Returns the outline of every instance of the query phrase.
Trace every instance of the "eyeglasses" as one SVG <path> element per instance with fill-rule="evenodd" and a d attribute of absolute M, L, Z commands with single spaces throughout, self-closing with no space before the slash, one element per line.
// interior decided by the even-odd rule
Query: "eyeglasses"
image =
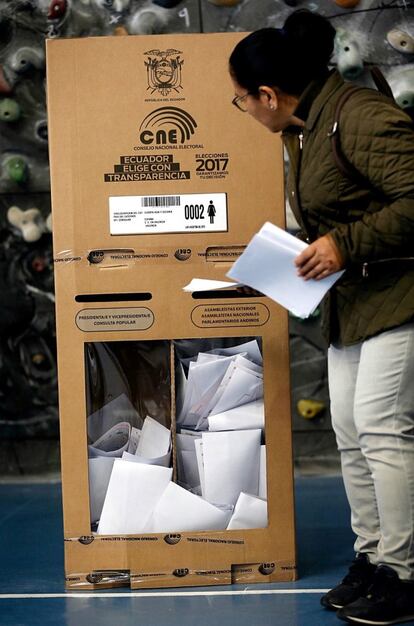
<path fill-rule="evenodd" d="M 247 112 L 247 108 L 244 102 L 248 95 L 251 95 L 251 92 L 247 92 L 247 93 L 241 96 L 235 96 L 232 100 L 232 104 L 238 109 L 243 112 Z"/>

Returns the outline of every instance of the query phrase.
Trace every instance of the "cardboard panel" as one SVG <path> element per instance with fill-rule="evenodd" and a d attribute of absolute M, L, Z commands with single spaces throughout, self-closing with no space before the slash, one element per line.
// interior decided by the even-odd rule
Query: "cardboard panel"
<path fill-rule="evenodd" d="M 181 291 L 194 276 L 222 280 L 231 264 L 266 220 L 284 225 L 283 163 L 280 139 L 231 106 L 233 92 L 227 69 L 228 56 L 241 34 L 173 35 L 47 41 L 48 92 L 55 262 L 66 573 L 68 586 L 97 588 L 131 583 L 132 587 L 222 584 L 241 581 L 290 580 L 296 578 L 294 536 L 287 313 L 265 297 L 246 297 L 238 292 L 211 293 L 201 297 Z M 89 511 L 87 405 L 91 374 L 84 363 L 86 345 L 116 346 L 121 341 L 149 349 L 161 340 L 227 341 L 245 337 L 259 338 L 263 353 L 265 431 L 267 454 L 268 527 L 244 530 L 180 532 L 178 541 L 166 542 L 167 533 L 107 536 L 94 533 Z M 175 367 L 173 354 L 170 369 L 172 431 L 175 436 Z M 118 376 L 118 390 L 125 372 L 107 373 L 106 377 Z M 107 402 L 117 395 L 108 388 L 103 394 Z M 96 372 L 96 385 L 104 385 Z"/>

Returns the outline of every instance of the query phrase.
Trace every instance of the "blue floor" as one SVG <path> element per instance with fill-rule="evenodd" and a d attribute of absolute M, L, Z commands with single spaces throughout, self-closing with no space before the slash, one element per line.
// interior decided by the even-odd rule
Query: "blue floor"
<path fill-rule="evenodd" d="M 87 596 L 64 591 L 62 523 L 60 484 L 0 484 L 0 626 L 161 626 L 233 626 L 320 626 L 340 624 L 334 613 L 322 609 L 319 604 L 320 590 L 329 588 L 340 579 L 353 556 L 353 537 L 348 525 L 348 510 L 341 478 L 336 477 L 303 477 L 296 480 L 296 506 L 298 558 L 300 579 L 296 582 L 280 584 L 136 591 L 132 593 L 126 589 L 93 592 Z M 41 594 L 57 594 L 53 597 L 41 597 Z M 26 594 L 32 597 L 15 597 L 19 594 Z"/>

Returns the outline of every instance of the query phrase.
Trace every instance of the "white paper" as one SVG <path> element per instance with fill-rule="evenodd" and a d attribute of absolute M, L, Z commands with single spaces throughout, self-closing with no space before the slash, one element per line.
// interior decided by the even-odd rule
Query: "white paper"
<path fill-rule="evenodd" d="M 222 413 L 228 410 L 254 401 L 263 397 L 263 378 L 260 373 L 245 369 L 236 365 L 226 383 L 215 397 L 216 401 L 212 401 L 210 405 L 209 415 Z"/>
<path fill-rule="evenodd" d="M 204 463 L 203 446 L 203 442 L 202 438 L 196 440 L 195 443 L 196 458 L 197 460 L 198 473 L 200 480 L 200 486 L 203 497 L 205 497 L 206 490 L 205 483 L 205 470 Z"/>
<path fill-rule="evenodd" d="M 229 515 L 198 496 L 193 494 L 174 483 L 170 482 L 157 504 L 146 528 L 146 532 L 158 533 L 163 532 L 193 531 L 212 530 L 222 530 L 226 528 L 229 519 Z"/>
<path fill-rule="evenodd" d="M 211 350 L 209 354 L 229 355 L 240 354 L 247 356 L 247 358 L 257 364 L 261 365 L 263 364 L 263 360 L 257 340 L 253 340 L 248 342 L 234 346 L 225 348 L 220 348 Z"/>
<path fill-rule="evenodd" d="M 103 457 L 121 457 L 123 452 L 128 449 L 131 430 L 130 424 L 126 422 L 122 422 L 113 426 L 96 441 L 91 445 L 88 446 L 88 455 L 90 458 Z"/>
<path fill-rule="evenodd" d="M 186 392 L 183 407 L 176 422 L 182 425 L 191 426 L 199 428 L 198 423 L 201 416 L 204 416 L 206 406 L 217 390 L 229 366 L 238 356 L 221 356 L 213 355 L 212 359 L 204 360 L 200 363 L 197 361 L 190 363 Z"/>
<path fill-rule="evenodd" d="M 136 451 L 138 446 L 139 441 L 141 434 L 141 430 L 134 427 L 132 427 L 129 441 L 128 446 L 127 452 L 131 454 L 135 454 Z"/>
<path fill-rule="evenodd" d="M 252 239 L 242 254 L 228 271 L 227 276 L 263 293 L 286 308 L 299 317 L 307 317 L 313 312 L 327 292 L 343 273 L 343 270 L 318 281 L 311 279 L 306 281 L 298 275 L 294 260 L 308 245 L 281 229 L 267 222 L 262 228 Z"/>
<path fill-rule="evenodd" d="M 263 383 L 257 382 L 259 378 L 262 378 L 262 374 L 257 371 L 257 377 L 251 376 L 253 372 L 256 374 L 255 370 L 262 370 L 261 366 L 256 365 L 240 355 L 234 355 L 234 361 L 231 361 L 223 377 L 214 394 L 208 401 L 200 412 L 200 418 L 196 426 L 196 430 L 207 430 L 208 426 L 207 417 L 211 414 L 218 412 L 223 412 L 229 408 L 233 408 L 239 405 L 256 399 L 263 395 Z M 241 379 L 250 383 L 241 393 L 238 384 Z M 232 376 L 235 376 L 235 380 L 231 383 Z M 220 401 L 224 395 L 223 403 Z M 261 384 L 261 390 L 257 389 Z"/>
<path fill-rule="evenodd" d="M 177 461 L 178 481 L 181 485 L 195 493 L 201 495 L 201 483 L 196 452 L 194 448 L 194 451 L 188 451 L 184 450 L 177 454 Z"/>
<path fill-rule="evenodd" d="M 148 415 L 144 421 L 141 434 L 135 454 L 140 457 L 147 458 L 157 458 L 165 456 L 170 451 L 171 435 L 170 430 L 149 416 Z"/>
<path fill-rule="evenodd" d="M 242 492 L 238 499 L 232 516 L 227 528 L 228 530 L 235 529 L 243 529 L 264 528 L 268 526 L 267 511 L 267 502 L 264 500 Z"/>
<path fill-rule="evenodd" d="M 260 459 L 259 482 L 259 486 L 258 495 L 260 498 L 267 499 L 267 480 L 266 457 L 266 445 L 261 445 L 260 450 Z"/>
<path fill-rule="evenodd" d="M 205 279 L 193 278 L 190 283 L 183 287 L 184 292 L 206 291 L 215 290 L 234 287 L 240 283 L 234 282 L 224 281 Z"/>
<path fill-rule="evenodd" d="M 99 521 L 107 490 L 115 458 L 116 457 L 98 457 L 88 459 L 89 473 L 90 514 L 92 523 Z"/>
<path fill-rule="evenodd" d="M 195 490 L 200 492 L 200 477 L 198 467 L 195 445 L 195 440 L 201 438 L 201 433 L 185 434 L 179 432 L 176 436 L 177 460 L 178 481 L 193 491 Z"/>
<path fill-rule="evenodd" d="M 195 451 L 194 444 L 194 440 L 201 438 L 201 433 L 199 432 L 186 429 L 182 429 L 181 432 L 176 434 L 176 442 L 177 450 L 182 451 L 180 450 Z"/>
<path fill-rule="evenodd" d="M 253 430 L 221 432 L 210 432 L 202 434 L 202 466 L 204 473 L 204 481 L 200 474 L 203 498 L 216 505 L 234 505 L 242 491 L 255 495 L 258 495 L 259 478 L 261 429 Z M 197 440 L 196 445 L 196 451 L 199 444 Z"/>
<path fill-rule="evenodd" d="M 183 366 L 181 362 L 179 362 L 176 368 L 175 374 L 176 380 L 175 379 L 176 397 L 176 414 L 179 416 L 183 408 L 186 391 L 187 380 L 185 375 Z"/>
<path fill-rule="evenodd" d="M 199 419 L 207 415 L 209 403 L 216 393 L 229 367 L 237 358 L 237 356 L 229 356 L 227 357 L 219 357 L 213 361 L 208 361 L 198 365 L 197 363 L 191 368 L 194 391 L 186 422 L 190 421 L 200 429 Z"/>
<path fill-rule="evenodd" d="M 151 465 L 157 465 L 165 467 L 170 467 L 171 461 L 171 450 L 168 453 L 160 457 L 151 457 L 151 458 L 139 456 L 125 452 L 123 453 L 122 458 L 124 460 L 139 463 Z"/>
<path fill-rule="evenodd" d="M 87 426 L 89 441 L 96 441 L 105 433 L 118 423 L 127 422 L 137 427 L 141 427 L 142 421 L 136 410 L 128 398 L 124 393 L 117 397 L 92 414 L 87 419 Z"/>
<path fill-rule="evenodd" d="M 110 535 L 137 534 L 144 532 L 149 519 L 157 503 L 161 497 L 172 477 L 172 468 L 166 468 L 155 465 L 149 465 L 131 462 L 120 459 L 116 459 L 114 463 L 99 524 L 97 533 Z"/>
<path fill-rule="evenodd" d="M 228 357 L 230 355 L 222 355 L 217 353 L 209 352 L 199 352 L 194 362 L 198 365 L 216 361 L 223 359 Z"/>
<path fill-rule="evenodd" d="M 192 377 L 192 366 L 195 362 L 193 361 L 189 363 L 188 376 L 185 381 L 184 388 L 185 386 L 183 395 L 181 399 L 180 409 L 177 416 L 177 424 L 186 424 L 188 418 L 189 410 L 194 398 L 196 393 L 193 382 Z M 191 426 L 191 419 L 187 425 Z"/>
<path fill-rule="evenodd" d="M 264 428 L 265 423 L 264 408 L 263 400 L 257 400 L 214 415 L 208 416 L 208 427 L 209 431 L 239 430 Z"/>

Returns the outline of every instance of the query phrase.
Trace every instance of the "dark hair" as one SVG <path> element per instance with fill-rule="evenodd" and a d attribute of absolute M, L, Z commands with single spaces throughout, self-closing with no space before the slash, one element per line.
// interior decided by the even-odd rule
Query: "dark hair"
<path fill-rule="evenodd" d="M 336 31 L 327 19 L 320 15 L 304 9 L 293 12 L 286 20 L 283 28 L 263 28 L 250 34 L 236 45 L 230 57 L 230 72 L 240 86 L 245 87 L 251 94 L 257 94 L 259 86 L 264 85 L 275 87 L 290 95 L 300 95 L 310 82 L 321 77 L 326 73 L 333 50 Z"/>

